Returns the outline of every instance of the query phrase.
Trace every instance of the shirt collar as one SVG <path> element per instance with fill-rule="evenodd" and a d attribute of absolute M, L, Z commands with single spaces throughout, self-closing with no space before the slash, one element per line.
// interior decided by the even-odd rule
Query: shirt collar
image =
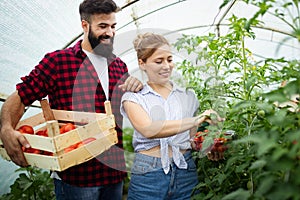
<path fill-rule="evenodd" d="M 141 91 L 141 94 L 146 95 L 144 94 L 151 93 L 156 94 L 158 93 L 154 91 L 148 84 L 149 83 L 146 83 Z M 173 86 L 171 93 L 172 92 L 176 91 L 183 92 L 185 91 L 185 89 L 181 87 L 174 83 L 175 82 L 170 81 Z"/>

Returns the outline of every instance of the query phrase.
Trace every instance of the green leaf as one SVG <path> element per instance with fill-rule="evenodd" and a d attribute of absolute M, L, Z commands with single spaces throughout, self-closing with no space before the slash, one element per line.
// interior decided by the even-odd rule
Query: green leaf
<path fill-rule="evenodd" d="M 221 199 L 224 200 L 236 200 L 247 199 L 251 196 L 249 191 L 239 188 L 238 190 L 232 192 L 227 195 L 226 195 Z"/>
<path fill-rule="evenodd" d="M 264 167 L 267 163 L 265 160 L 258 160 L 254 162 L 253 162 L 250 167 L 249 169 L 252 170 L 260 169 Z"/>
<path fill-rule="evenodd" d="M 29 188 L 31 187 L 32 183 L 32 181 L 24 174 L 20 174 L 19 179 L 18 177 L 17 181 L 20 187 L 23 191 L 25 191 Z"/>
<path fill-rule="evenodd" d="M 263 196 L 269 192 L 270 188 L 272 188 L 272 184 L 273 185 L 275 181 L 275 177 L 274 177 L 271 175 L 267 175 L 260 179 L 256 193 L 260 195 L 258 196 Z"/>
<path fill-rule="evenodd" d="M 264 94 L 263 95 L 264 98 L 267 99 L 272 102 L 285 102 L 289 100 L 283 92 L 283 91 L 282 87 L 281 89 L 271 91 L 271 92 Z"/>

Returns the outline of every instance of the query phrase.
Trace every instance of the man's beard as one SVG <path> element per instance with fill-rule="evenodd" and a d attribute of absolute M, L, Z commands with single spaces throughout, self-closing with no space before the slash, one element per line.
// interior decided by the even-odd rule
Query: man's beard
<path fill-rule="evenodd" d="M 96 54 L 104 57 L 107 58 L 111 57 L 113 50 L 113 44 L 114 38 L 106 35 L 102 35 L 97 38 L 90 29 L 88 36 L 88 38 L 94 53 Z M 107 39 L 110 38 L 110 44 L 105 44 L 101 43 L 102 38 L 103 39 Z"/>

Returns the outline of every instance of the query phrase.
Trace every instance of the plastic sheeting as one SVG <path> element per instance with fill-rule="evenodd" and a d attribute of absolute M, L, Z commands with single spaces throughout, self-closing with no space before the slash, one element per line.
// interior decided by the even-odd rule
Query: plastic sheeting
<path fill-rule="evenodd" d="M 0 13 L 1 20 L 0 24 L 1 30 L 1 35 L 0 40 L 1 46 L 0 93 L 5 96 L 15 90 L 15 84 L 20 81 L 19 77 L 27 74 L 45 53 L 62 48 L 82 33 L 78 11 L 78 7 L 81 0 L 53 0 L 49 1 L 31 0 L 2 0 L 0 3 L 1 12 Z M 216 24 L 220 24 L 219 29 L 220 34 L 226 34 L 228 27 L 228 18 L 234 15 L 248 18 L 252 17 L 257 8 L 240 1 L 236 1 L 233 5 L 229 4 L 220 10 L 219 8 L 223 1 L 219 0 L 212 0 L 208 1 L 200 0 L 121 0 L 116 0 L 116 3 L 123 8 L 117 15 L 117 33 L 115 45 L 115 52 L 125 60 L 128 65 L 130 70 L 134 70 L 137 66 L 132 49 L 132 41 L 134 37 L 138 32 L 147 31 L 162 32 L 173 41 L 183 33 L 187 34 L 204 35 L 210 32 L 216 32 Z M 266 14 L 263 18 L 265 28 L 253 29 L 256 33 L 256 39 L 247 41 L 247 45 L 255 55 L 266 57 L 276 57 L 297 58 L 300 54 L 299 42 L 295 39 L 291 39 L 281 45 L 278 52 L 278 46 L 284 38 L 289 36 L 280 32 L 290 33 L 293 30 L 285 24 L 271 15 Z"/>

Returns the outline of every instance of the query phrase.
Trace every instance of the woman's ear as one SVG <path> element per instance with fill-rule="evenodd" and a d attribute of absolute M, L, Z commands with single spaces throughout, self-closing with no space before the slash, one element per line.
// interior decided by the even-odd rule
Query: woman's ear
<path fill-rule="evenodd" d="M 141 70 L 145 71 L 146 70 L 145 63 L 146 62 L 142 61 L 142 59 L 138 59 L 139 66 Z"/>

